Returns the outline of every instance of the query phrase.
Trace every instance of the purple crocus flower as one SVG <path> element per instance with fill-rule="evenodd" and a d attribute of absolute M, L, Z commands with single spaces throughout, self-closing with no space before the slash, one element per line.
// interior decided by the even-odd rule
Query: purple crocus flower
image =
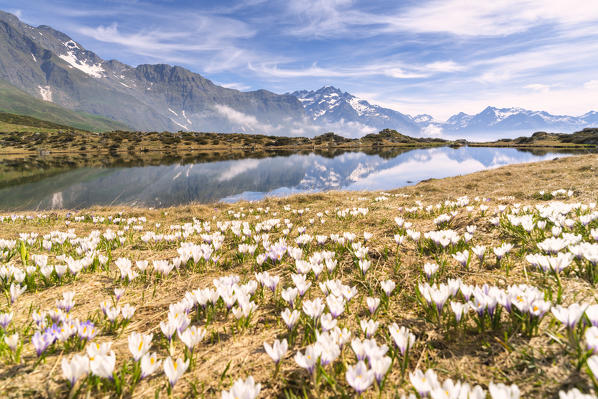
<path fill-rule="evenodd" d="M 54 337 L 46 332 L 42 333 L 38 331 L 32 336 L 31 341 L 36 351 L 38 358 L 54 341 Z"/>

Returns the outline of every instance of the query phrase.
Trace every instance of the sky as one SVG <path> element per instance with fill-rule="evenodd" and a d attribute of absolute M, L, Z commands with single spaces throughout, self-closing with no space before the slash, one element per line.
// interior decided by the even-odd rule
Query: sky
<path fill-rule="evenodd" d="M 109 0 L 27 0 L 22 2 L 0 0 L 0 9 L 13 13 L 30 25 L 49 25 L 69 36 L 104 59 L 116 59 L 130 65 L 164 63 L 183 66 L 221 85 L 243 91 L 261 89 L 282 93 L 331 85 L 374 103 L 413 115 L 427 113 L 442 121 L 457 112 L 477 113 L 487 106 L 519 107 L 558 114 L 579 115 L 598 108 L 598 4 L 590 0 L 505 0 L 483 1 L 476 0 L 408 1 L 294 0 L 201 1 L 197 0 Z"/>

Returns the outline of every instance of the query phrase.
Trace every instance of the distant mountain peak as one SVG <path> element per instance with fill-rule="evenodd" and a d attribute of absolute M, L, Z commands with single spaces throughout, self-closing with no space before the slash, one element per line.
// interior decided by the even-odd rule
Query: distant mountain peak
<path fill-rule="evenodd" d="M 379 106 L 357 97 L 336 87 L 328 85 L 315 90 L 303 90 L 290 93 L 300 101 L 308 115 L 315 122 L 327 123 L 346 122 L 357 123 L 380 130 L 387 128 L 392 128 L 408 134 L 419 134 L 420 129 L 416 121 L 408 115 L 403 114 L 397 111 Z"/>
<path fill-rule="evenodd" d="M 414 115 L 413 119 L 416 123 L 420 124 L 421 123 L 426 123 L 435 122 L 435 120 L 431 115 L 427 114 L 419 114 L 415 116 Z"/>
<path fill-rule="evenodd" d="M 540 130 L 565 132 L 578 130 L 585 127 L 598 124 L 598 113 L 589 112 L 579 117 L 575 117 L 564 115 L 553 115 L 545 111 L 537 111 L 529 110 L 519 107 L 500 107 L 488 106 L 479 113 L 472 115 L 461 112 L 452 116 L 444 123 L 438 124 L 445 133 L 457 134 L 480 133 L 491 133 L 495 135 L 499 132 L 510 133 L 520 131 L 529 131 Z"/>

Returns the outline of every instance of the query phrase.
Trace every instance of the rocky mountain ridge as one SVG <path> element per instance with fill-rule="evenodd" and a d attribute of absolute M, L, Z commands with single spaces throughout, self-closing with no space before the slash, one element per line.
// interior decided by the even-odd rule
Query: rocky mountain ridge
<path fill-rule="evenodd" d="M 104 60 L 63 33 L 47 26 L 32 27 L 22 22 L 12 14 L 0 12 L 0 79 L 34 96 L 67 108 L 105 116 L 140 130 L 183 130 L 261 132 L 291 121 L 301 124 L 305 115 L 300 102 L 294 96 L 277 94 L 264 90 L 244 92 L 219 86 L 207 79 L 182 67 L 162 64 L 132 67 L 115 60 Z"/>

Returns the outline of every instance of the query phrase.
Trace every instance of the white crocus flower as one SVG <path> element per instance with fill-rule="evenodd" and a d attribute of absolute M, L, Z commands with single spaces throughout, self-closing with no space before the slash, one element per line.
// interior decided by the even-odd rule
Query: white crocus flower
<path fill-rule="evenodd" d="M 492 399 L 519 399 L 520 395 L 519 388 L 515 384 L 508 386 L 502 383 L 496 384 L 490 382 L 489 389 L 490 395 Z"/>
<path fill-rule="evenodd" d="M 429 281 L 434 275 L 435 275 L 439 268 L 439 266 L 437 264 L 433 263 L 425 263 L 423 269 L 426 276 Z"/>
<path fill-rule="evenodd" d="M 7 335 L 4 337 L 4 341 L 7 345 L 13 352 L 16 351 L 19 341 L 19 333 L 15 333 L 11 335 Z"/>
<path fill-rule="evenodd" d="M 194 347 L 202 341 L 206 334 L 205 328 L 201 327 L 194 326 L 190 326 L 181 333 L 179 331 L 179 338 L 189 350 L 193 350 Z"/>
<path fill-rule="evenodd" d="M 99 353 L 93 358 L 90 357 L 90 369 L 93 374 L 101 378 L 106 378 L 113 379 L 113 373 L 116 361 L 116 357 L 113 351 L 108 352 L 110 353 L 105 354 Z"/>
<path fill-rule="evenodd" d="M 10 300 L 11 304 L 13 303 L 26 291 L 27 287 L 26 285 L 22 286 L 18 284 L 11 283 L 9 290 L 10 294 Z"/>
<path fill-rule="evenodd" d="M 567 308 L 559 305 L 552 307 L 551 311 L 556 318 L 569 329 L 573 329 L 577 324 L 583 315 L 587 306 L 586 304 L 574 303 Z"/>
<path fill-rule="evenodd" d="M 124 320 L 130 320 L 134 314 L 136 309 L 135 307 L 130 305 L 131 304 L 125 304 L 121 309 L 121 314 Z"/>
<path fill-rule="evenodd" d="M 169 318 L 167 322 L 160 322 L 160 328 L 165 337 L 170 341 L 171 340 L 174 333 L 176 332 L 177 328 L 177 324 L 175 320 Z"/>
<path fill-rule="evenodd" d="M 290 307 L 294 307 L 294 302 L 299 292 L 297 288 L 290 287 L 281 291 L 281 295 L 284 300 L 288 303 Z"/>
<path fill-rule="evenodd" d="M 185 361 L 179 358 L 175 362 L 170 356 L 164 361 L 163 365 L 164 371 L 168 379 L 171 386 L 173 387 L 179 379 L 185 372 L 189 366 L 190 360 L 188 359 Z"/>
<path fill-rule="evenodd" d="M 281 340 L 283 341 L 275 340 L 272 346 L 265 342 L 264 343 L 264 348 L 266 352 L 272 359 L 275 363 L 279 363 L 282 358 L 284 357 L 288 350 L 288 344 L 286 339 Z"/>
<path fill-rule="evenodd" d="M 135 361 L 139 361 L 149 350 L 152 342 L 153 334 L 141 334 L 136 332 L 132 332 L 128 337 L 128 345 L 129 349 L 132 354 Z"/>
<path fill-rule="evenodd" d="M 315 320 L 320 317 L 324 310 L 325 306 L 321 299 L 322 298 L 317 298 L 311 301 L 307 300 L 303 302 L 302 306 L 305 314 Z"/>
<path fill-rule="evenodd" d="M 319 358 L 320 354 L 316 349 L 314 345 L 309 345 L 311 346 L 306 347 L 304 354 L 299 351 L 296 354 L 294 358 L 296 362 L 300 367 L 305 369 L 311 374 L 313 373 L 316 364 Z"/>
<path fill-rule="evenodd" d="M 363 361 L 359 361 L 355 366 L 349 366 L 346 373 L 346 379 L 350 386 L 360 395 L 366 390 L 368 389 L 373 382 L 375 377 L 373 371 L 368 369 L 366 365 Z"/>
<path fill-rule="evenodd" d="M 323 314 L 320 318 L 320 323 L 321 327 L 324 332 L 331 330 L 336 327 L 337 323 L 337 320 L 332 317 L 334 316 L 329 313 L 325 313 L 327 314 Z"/>
<path fill-rule="evenodd" d="M 367 297 L 366 299 L 366 303 L 369 311 L 372 316 L 376 311 L 380 303 L 380 299 L 378 298 Z"/>
<path fill-rule="evenodd" d="M 412 384 L 421 397 L 425 397 L 431 391 L 435 389 L 440 386 L 436 374 L 432 369 L 428 369 L 424 374 L 421 370 L 417 369 L 416 368 L 415 372 L 409 374 L 409 377 Z"/>
<path fill-rule="evenodd" d="M 142 379 L 152 374 L 158 370 L 162 362 L 157 359 L 157 355 L 154 353 L 145 353 L 141 358 L 140 367 L 141 365 L 141 373 L 140 378 Z"/>
<path fill-rule="evenodd" d="M 361 320 L 360 322 L 360 326 L 362 330 L 366 335 L 367 338 L 371 338 L 376 332 L 378 328 L 379 323 L 376 321 L 369 319 L 371 320 Z"/>
<path fill-rule="evenodd" d="M 88 357 L 84 355 L 75 354 L 70 361 L 63 357 L 61 364 L 64 378 L 68 380 L 72 388 L 80 378 L 88 373 L 90 369 L 90 361 Z"/>
<path fill-rule="evenodd" d="M 228 391 L 222 391 L 221 396 L 222 399 L 253 399 L 257 398 L 261 390 L 261 384 L 258 383 L 256 384 L 252 376 L 250 376 L 245 380 L 239 379 L 234 383 L 232 388 Z"/>
<path fill-rule="evenodd" d="M 300 315 L 300 312 L 296 310 L 291 311 L 290 309 L 286 308 L 281 314 L 281 316 L 284 322 L 287 326 L 290 331 L 296 324 L 299 319 Z"/>
<path fill-rule="evenodd" d="M 410 332 L 410 330 L 403 326 L 399 328 L 397 324 L 393 323 L 389 328 L 390 334 L 396 346 L 399 350 L 403 356 L 414 344 L 416 339 L 415 335 Z"/>
<path fill-rule="evenodd" d="M 388 297 L 391 295 L 396 286 L 396 284 L 394 281 L 390 280 L 385 280 L 380 283 L 382 289 Z"/>

